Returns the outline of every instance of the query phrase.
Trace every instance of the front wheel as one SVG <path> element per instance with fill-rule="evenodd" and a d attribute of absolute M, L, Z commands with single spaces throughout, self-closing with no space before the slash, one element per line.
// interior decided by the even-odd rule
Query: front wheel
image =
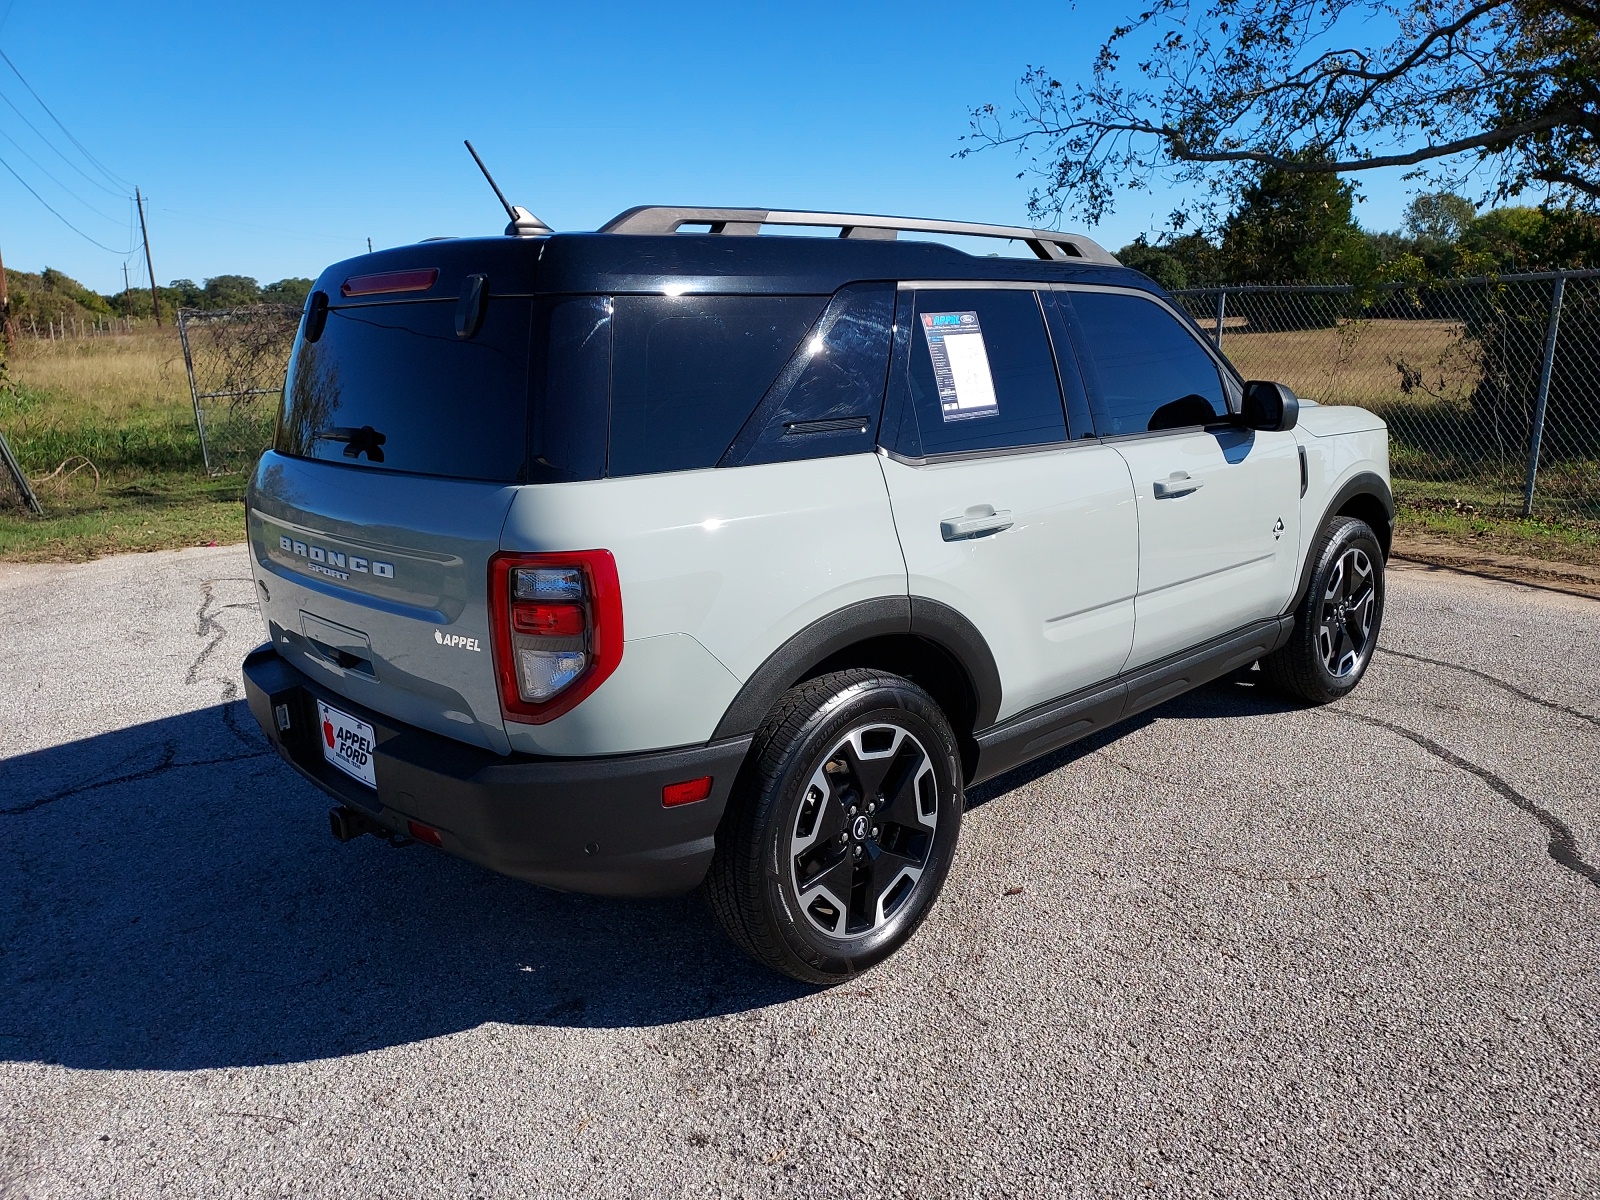
<path fill-rule="evenodd" d="M 856 668 L 809 680 L 784 695 L 759 728 L 706 882 L 713 909 L 730 937 L 757 961 L 803 982 L 835 984 L 877 964 L 909 939 L 938 896 L 955 850 L 964 800 L 955 740 L 941 710 L 928 694 L 902 677 Z"/>
<path fill-rule="evenodd" d="M 1318 705 L 1338 700 L 1354 689 L 1371 661 L 1381 625 L 1385 595 L 1383 548 L 1367 523 L 1348 517 L 1333 517 L 1321 533 L 1313 551 L 1315 566 L 1305 595 L 1294 612 L 1295 626 L 1288 643 L 1260 662 L 1267 682 L 1293 697 Z"/>

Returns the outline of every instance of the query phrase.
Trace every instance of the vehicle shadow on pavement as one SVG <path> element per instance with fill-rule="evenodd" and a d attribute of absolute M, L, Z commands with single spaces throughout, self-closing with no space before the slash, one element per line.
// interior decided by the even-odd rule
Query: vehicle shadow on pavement
<path fill-rule="evenodd" d="M 1023 765 L 968 790 L 966 807 L 970 810 L 1047 775 L 1121 739 L 1134 730 L 1148 726 L 1159 719 L 1216 721 L 1232 718 L 1255 717 L 1298 710 L 1301 706 L 1277 694 L 1260 682 L 1258 671 L 1228 676 L 1116 724 L 1104 730 Z"/>
<path fill-rule="evenodd" d="M 57 1063 L 71 1067 L 175 1070 L 302 1061 L 408 1043 L 489 1023 L 591 1027 L 649 1026 L 736 1013 L 791 1000 L 811 991 L 751 963 L 726 940 L 699 896 L 662 901 L 625 901 L 552 893 L 417 846 L 397 850 L 370 837 L 342 847 L 327 833 L 327 801 L 272 754 L 241 701 L 0 761 L 0 1003 L 0 1060 Z"/>

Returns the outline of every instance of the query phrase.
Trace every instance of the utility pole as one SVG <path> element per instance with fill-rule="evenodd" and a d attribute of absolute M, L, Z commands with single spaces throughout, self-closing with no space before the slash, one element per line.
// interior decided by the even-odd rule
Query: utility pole
<path fill-rule="evenodd" d="M 154 323 L 159 326 L 160 320 L 160 303 L 155 274 L 154 273 L 142 196 L 136 186 L 136 203 L 138 208 L 147 266 L 149 273 L 153 304 Z"/>
<path fill-rule="evenodd" d="M 123 267 L 125 279 L 124 308 L 124 316 L 125 326 L 131 330 L 131 283 L 127 264 L 124 260 Z"/>
<path fill-rule="evenodd" d="M 372 240 L 369 236 L 366 240 L 367 240 L 368 251 L 370 255 L 373 250 L 372 244 Z"/>

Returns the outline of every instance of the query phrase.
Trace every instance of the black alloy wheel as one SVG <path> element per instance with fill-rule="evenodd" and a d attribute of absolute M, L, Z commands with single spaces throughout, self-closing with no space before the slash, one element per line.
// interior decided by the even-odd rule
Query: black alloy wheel
<path fill-rule="evenodd" d="M 816 931 L 832 938 L 852 938 L 871 933 L 893 919 L 925 871 L 937 829 L 938 786 L 931 757 L 915 735 L 897 724 L 855 726 L 827 752 L 808 784 L 797 811 L 788 851 L 791 886 L 805 916 Z"/>
<path fill-rule="evenodd" d="M 912 936 L 942 887 L 958 838 L 964 796 L 955 739 L 942 712 L 927 693 L 902 677 L 854 668 L 798 684 L 776 704 L 757 734 L 718 838 L 706 889 L 713 908 L 730 937 L 760 963 L 805 982 L 832 985 L 882 961 Z"/>
<path fill-rule="evenodd" d="M 1379 637 L 1385 598 L 1384 557 L 1378 538 L 1364 521 L 1342 516 L 1329 519 L 1312 551 L 1313 570 L 1305 593 L 1294 611 L 1295 624 L 1287 644 L 1260 661 L 1265 680 L 1283 693 L 1312 704 L 1325 704 L 1347 695 L 1359 683 L 1371 661 Z"/>
<path fill-rule="evenodd" d="M 1373 561 L 1361 546 L 1353 545 L 1342 553 L 1336 561 L 1322 598 L 1317 640 L 1322 662 L 1331 677 L 1342 679 L 1364 668 L 1372 650 L 1378 596 Z"/>

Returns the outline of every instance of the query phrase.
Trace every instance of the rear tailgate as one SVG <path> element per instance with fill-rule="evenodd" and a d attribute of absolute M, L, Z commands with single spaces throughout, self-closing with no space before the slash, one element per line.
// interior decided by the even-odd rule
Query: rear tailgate
<path fill-rule="evenodd" d="M 515 488 L 526 479 L 531 299 L 498 292 L 496 278 L 467 273 L 471 247 L 427 246 L 330 267 L 311 296 L 291 359 L 274 449 L 260 461 L 248 492 L 249 534 L 268 629 L 278 652 L 327 688 L 395 720 L 503 753 L 509 752 L 498 698 L 487 609 L 488 571 Z"/>
<path fill-rule="evenodd" d="M 372 471 L 268 453 L 258 467 L 249 492 L 248 534 L 269 635 L 282 656 L 330 689 L 393 719 L 506 754 L 509 750 L 499 707 L 487 610 L 488 559 L 496 552 L 515 486 Z"/>

